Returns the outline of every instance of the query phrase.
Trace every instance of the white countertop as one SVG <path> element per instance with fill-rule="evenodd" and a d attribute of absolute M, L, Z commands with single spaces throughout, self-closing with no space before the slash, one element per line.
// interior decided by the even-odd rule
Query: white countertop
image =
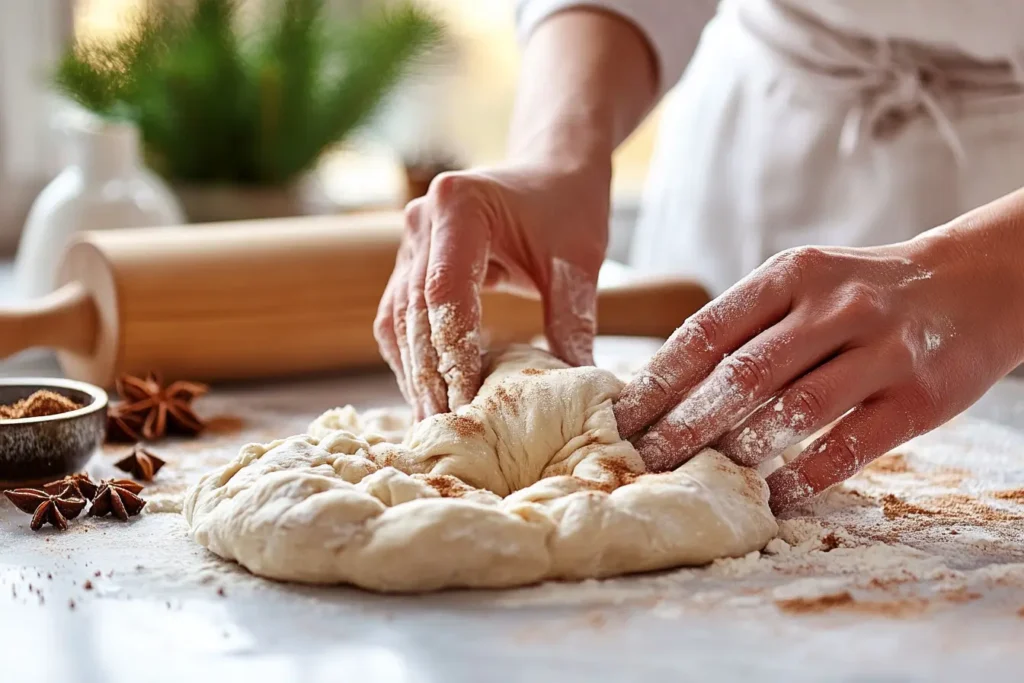
<path fill-rule="evenodd" d="M 257 681 L 523 681 L 728 680 L 829 681 L 1019 680 L 1024 667 L 1023 583 L 992 587 L 962 564 L 1024 561 L 1024 541 L 934 558 L 947 569 L 913 590 L 933 591 L 954 580 L 970 586 L 978 595 L 893 617 L 847 611 L 795 614 L 780 609 L 770 595 L 809 579 L 777 572 L 739 576 L 693 570 L 569 586 L 543 586 L 514 591 L 451 592 L 417 597 L 380 596 L 348 588 L 314 588 L 263 581 L 207 553 L 189 539 L 180 514 L 147 513 L 128 524 L 85 518 L 65 533 L 28 531 L 26 517 L 2 500 L 0 512 L 0 681 L 37 683 L 236 680 Z M 365 408 L 393 403 L 399 398 L 389 376 L 378 374 L 269 385 L 220 387 L 200 406 L 206 415 L 228 412 L 246 417 L 244 432 L 209 435 L 197 442 L 159 446 L 170 462 L 150 492 L 173 492 L 247 441 L 294 433 L 321 410 L 346 401 Z M 1012 426 L 1024 423 L 1024 383 L 1007 379 L 972 410 L 972 414 Z M 1024 435 L 993 425 L 970 423 L 960 431 L 941 432 L 925 451 L 940 454 L 945 438 L 955 445 L 963 430 L 982 437 L 977 448 L 1024 453 Z M 0 375 L 56 373 L 58 368 L 46 354 L 32 354 L 0 365 Z M 106 477 L 117 450 L 97 455 L 89 471 Z M 1008 475 L 1002 485 L 1024 485 Z"/>

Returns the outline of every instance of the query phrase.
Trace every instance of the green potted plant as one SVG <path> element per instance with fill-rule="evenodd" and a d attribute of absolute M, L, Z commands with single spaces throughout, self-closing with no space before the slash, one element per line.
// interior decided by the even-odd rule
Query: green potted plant
<path fill-rule="evenodd" d="M 238 0 L 194 0 L 186 6 L 164 0 L 140 15 L 127 33 L 112 42 L 72 45 L 57 67 L 53 81 L 59 91 L 102 118 L 133 121 L 140 129 L 147 163 L 171 183 L 191 220 L 199 222 L 302 214 L 299 185 L 325 151 L 367 122 L 396 86 L 443 35 L 442 25 L 431 15 L 411 2 L 389 3 L 388 7 L 342 23 L 329 19 L 321 0 L 269 0 L 249 31 L 240 29 Z"/>

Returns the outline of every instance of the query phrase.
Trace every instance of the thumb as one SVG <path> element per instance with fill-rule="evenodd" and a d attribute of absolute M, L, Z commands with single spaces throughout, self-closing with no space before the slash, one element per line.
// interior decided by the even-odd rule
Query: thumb
<path fill-rule="evenodd" d="M 556 257 L 552 263 L 552 273 L 544 299 L 545 332 L 551 353 L 572 366 L 594 365 L 593 352 L 597 315 L 597 276 L 579 266 Z"/>

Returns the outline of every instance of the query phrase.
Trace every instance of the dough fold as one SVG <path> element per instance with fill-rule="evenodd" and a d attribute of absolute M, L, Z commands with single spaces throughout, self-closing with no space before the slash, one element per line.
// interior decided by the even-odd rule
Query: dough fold
<path fill-rule="evenodd" d="M 777 532 L 764 480 L 754 471 L 737 465 L 709 448 L 671 473 L 645 474 L 642 460 L 630 443 L 619 438 L 611 403 L 623 385 L 613 374 L 596 368 L 569 368 L 544 352 L 528 347 L 513 347 L 489 360 L 489 373 L 475 401 L 454 413 L 430 418 L 410 427 L 408 419 L 380 411 L 360 415 L 350 407 L 328 411 L 314 422 L 306 435 L 244 447 L 232 462 L 204 476 L 187 494 L 184 511 L 193 539 L 217 554 L 268 578 L 323 584 L 345 583 L 384 592 L 411 592 L 460 587 L 508 587 L 555 579 L 579 579 L 702 564 L 723 556 L 739 556 L 763 547 Z"/>

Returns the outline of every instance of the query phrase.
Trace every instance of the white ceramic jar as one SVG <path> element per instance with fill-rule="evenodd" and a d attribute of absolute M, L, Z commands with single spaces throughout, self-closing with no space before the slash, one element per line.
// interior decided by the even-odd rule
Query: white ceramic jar
<path fill-rule="evenodd" d="M 90 117 L 71 121 L 67 127 L 72 148 L 72 162 L 40 194 L 31 207 L 24 230 L 16 261 L 16 277 L 19 293 L 24 297 L 38 297 L 52 292 L 56 285 L 57 271 L 67 245 L 75 234 L 83 231 L 183 224 L 185 220 L 180 205 L 165 183 L 145 166 L 141 157 L 138 129 L 131 123 L 105 121 Z"/>

